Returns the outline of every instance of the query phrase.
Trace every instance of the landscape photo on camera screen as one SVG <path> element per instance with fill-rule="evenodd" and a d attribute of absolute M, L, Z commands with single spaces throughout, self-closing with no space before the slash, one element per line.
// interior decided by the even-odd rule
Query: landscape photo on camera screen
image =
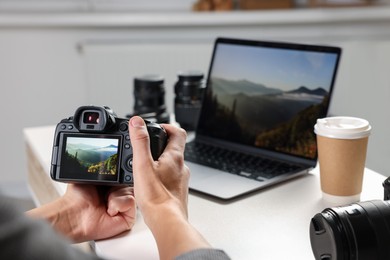
<path fill-rule="evenodd" d="M 207 115 L 207 120 L 201 120 L 199 129 L 206 134 L 242 144 L 258 147 L 308 158 L 316 158 L 316 142 L 313 127 L 317 118 L 325 116 L 334 74 L 337 64 L 338 58 L 337 54 L 302 50 L 278 49 L 257 46 L 249 47 L 236 46 L 227 44 L 221 44 L 216 51 L 213 66 L 210 74 L 208 87 L 203 101 L 204 111 Z M 224 131 L 228 127 L 230 131 Z"/>
<path fill-rule="evenodd" d="M 87 179 L 96 180 L 117 180 L 118 166 L 118 150 L 119 138 L 75 137 L 67 136 L 65 139 L 65 148 L 61 160 L 61 176 L 67 178 Z"/>

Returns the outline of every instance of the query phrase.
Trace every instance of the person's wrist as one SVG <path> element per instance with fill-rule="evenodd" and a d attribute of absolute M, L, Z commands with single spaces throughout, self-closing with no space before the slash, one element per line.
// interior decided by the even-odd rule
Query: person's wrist
<path fill-rule="evenodd" d="M 57 202 L 58 209 L 58 213 L 53 224 L 54 228 L 74 242 L 81 242 L 86 241 L 85 232 L 82 227 L 82 223 L 80 223 L 81 218 L 80 213 L 84 210 L 77 205 L 73 201 L 66 197 L 61 197 Z"/>
<path fill-rule="evenodd" d="M 156 205 L 157 204 L 149 205 L 143 205 L 139 207 L 141 211 L 145 222 L 152 231 L 155 227 L 158 228 L 160 227 L 162 223 L 166 222 L 181 221 L 187 221 L 187 216 L 185 212 L 178 203 L 174 202 L 166 202 Z"/>
<path fill-rule="evenodd" d="M 72 205 L 75 203 L 65 197 L 61 197 L 61 198 L 37 208 L 35 208 L 25 213 L 29 216 L 35 218 L 43 219 L 50 223 L 57 232 L 63 235 L 74 242 L 79 242 L 83 241 L 83 232 L 79 222 L 78 210 L 80 210 Z"/>
<path fill-rule="evenodd" d="M 144 217 L 145 222 L 152 232 L 156 240 L 159 249 L 160 259 L 172 259 L 187 252 L 197 249 L 211 247 L 208 243 L 198 231 L 189 223 L 186 212 L 176 205 L 169 205 L 169 203 L 164 203 L 159 205 L 155 205 L 154 210 L 146 213 Z"/>

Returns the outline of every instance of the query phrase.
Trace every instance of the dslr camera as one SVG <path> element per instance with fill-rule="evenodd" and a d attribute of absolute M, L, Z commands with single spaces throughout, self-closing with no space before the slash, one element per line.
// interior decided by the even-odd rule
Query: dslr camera
<path fill-rule="evenodd" d="M 132 166 L 133 153 L 128 130 L 128 119 L 118 118 L 114 112 L 108 107 L 92 106 L 83 106 L 78 108 L 73 116 L 62 120 L 57 124 L 54 138 L 50 173 L 53 180 L 62 182 L 85 183 L 109 185 L 133 185 Z M 167 140 L 167 135 L 163 127 L 158 124 L 149 122 L 145 120 L 148 132 L 150 136 L 150 146 L 153 159 L 157 160 L 165 148 Z"/>
<path fill-rule="evenodd" d="M 384 192 L 384 201 L 380 200 L 375 200 L 355 203 L 344 207 L 327 208 L 313 217 L 310 224 L 310 238 L 312 250 L 316 260 L 371 260 L 376 259 L 381 260 L 390 259 L 390 177 L 383 182 Z"/>

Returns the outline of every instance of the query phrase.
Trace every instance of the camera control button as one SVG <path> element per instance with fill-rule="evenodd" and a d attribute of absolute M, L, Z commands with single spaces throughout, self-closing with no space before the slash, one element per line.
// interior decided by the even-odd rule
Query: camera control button
<path fill-rule="evenodd" d="M 128 125 L 126 123 L 122 123 L 119 128 L 121 132 L 122 131 L 123 132 L 128 130 Z"/>
<path fill-rule="evenodd" d="M 128 135 L 126 135 L 125 138 L 126 140 L 130 140 L 130 136 Z"/>
<path fill-rule="evenodd" d="M 125 181 L 128 182 L 130 182 L 132 179 L 131 175 L 126 175 L 125 177 Z"/>
<path fill-rule="evenodd" d="M 66 125 L 61 125 L 61 130 L 65 130 L 66 129 Z"/>
<path fill-rule="evenodd" d="M 132 157 L 127 160 L 127 165 L 130 170 L 132 170 L 133 160 L 132 162 Z"/>
<path fill-rule="evenodd" d="M 130 144 L 128 143 L 127 143 L 124 145 L 125 149 L 129 149 L 130 148 Z"/>
<path fill-rule="evenodd" d="M 68 130 L 72 130 L 73 129 L 73 125 L 68 125 Z"/>

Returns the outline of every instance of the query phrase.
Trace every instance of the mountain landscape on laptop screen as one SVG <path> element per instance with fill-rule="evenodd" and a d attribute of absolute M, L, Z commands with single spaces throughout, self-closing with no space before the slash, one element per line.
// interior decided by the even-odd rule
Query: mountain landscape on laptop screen
<path fill-rule="evenodd" d="M 291 50 L 275 50 L 271 48 L 242 48 L 226 44 L 218 47 L 213 68 L 210 75 L 208 87 L 203 105 L 206 111 L 211 115 L 208 120 L 199 123 L 206 127 L 209 135 L 220 137 L 231 141 L 308 158 L 316 158 L 316 143 L 313 129 L 316 119 L 326 115 L 329 95 L 338 56 L 332 53 L 325 53 Z M 223 127 L 229 127 L 230 131 L 224 131 Z"/>

